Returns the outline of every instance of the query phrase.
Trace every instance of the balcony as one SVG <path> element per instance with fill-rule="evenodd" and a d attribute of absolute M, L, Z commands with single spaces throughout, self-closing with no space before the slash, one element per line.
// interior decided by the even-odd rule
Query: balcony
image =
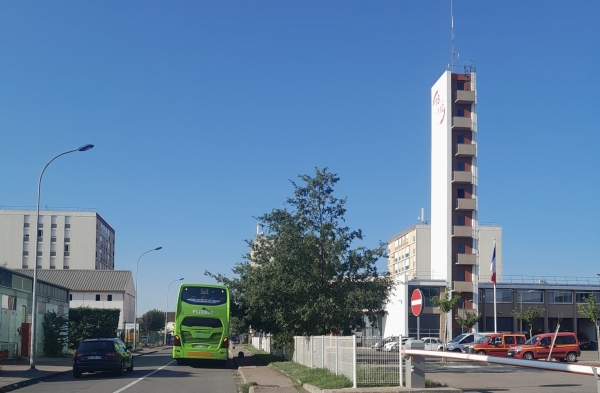
<path fill-rule="evenodd" d="M 464 254 L 458 253 L 460 254 L 456 254 L 456 264 L 461 265 L 472 265 L 470 266 L 476 265 L 476 255 L 474 254 Z"/>
<path fill-rule="evenodd" d="M 473 292 L 474 287 L 473 286 L 473 282 L 461 281 L 453 281 L 454 289 L 454 291 L 461 292 Z"/>
<path fill-rule="evenodd" d="M 452 124 L 452 128 L 455 130 L 472 130 L 472 119 L 469 117 L 459 117 L 455 116 L 451 119 L 453 119 Z"/>
<path fill-rule="evenodd" d="M 473 236 L 473 227 L 469 226 L 453 226 L 452 235 L 454 237 L 463 237 L 472 238 Z"/>
<path fill-rule="evenodd" d="M 457 198 L 456 210 L 476 210 L 477 208 L 477 203 L 476 199 L 472 198 Z"/>
<path fill-rule="evenodd" d="M 460 157 L 472 157 L 476 155 L 476 145 L 474 144 L 457 144 L 456 152 L 455 156 Z"/>
<path fill-rule="evenodd" d="M 467 183 L 472 184 L 473 182 L 473 177 L 472 172 L 466 171 L 453 171 L 453 175 L 452 180 L 453 183 Z"/>
<path fill-rule="evenodd" d="M 455 99 L 455 103 L 460 104 L 465 104 L 474 103 L 475 101 L 475 91 L 467 90 L 457 90 L 456 92 Z"/>

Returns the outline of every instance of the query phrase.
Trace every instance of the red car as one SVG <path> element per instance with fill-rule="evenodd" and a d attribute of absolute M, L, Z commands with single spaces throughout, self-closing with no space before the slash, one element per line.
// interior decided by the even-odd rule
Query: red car
<path fill-rule="evenodd" d="M 531 360 L 532 359 L 546 359 L 550 355 L 552 358 L 570 362 L 576 362 L 581 353 L 577 336 L 572 332 L 559 332 L 556 337 L 554 345 L 552 345 L 555 333 L 547 333 L 534 336 L 522 345 L 510 347 L 507 353 L 508 357 Z"/>

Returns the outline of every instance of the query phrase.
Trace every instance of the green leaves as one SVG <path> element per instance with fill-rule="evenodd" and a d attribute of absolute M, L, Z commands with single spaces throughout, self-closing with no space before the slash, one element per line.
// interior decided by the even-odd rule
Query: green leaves
<path fill-rule="evenodd" d="M 460 326 L 466 329 L 470 329 L 472 327 L 478 322 L 480 317 L 481 317 L 481 313 L 477 313 L 473 312 L 465 311 L 464 316 L 462 317 L 457 314 L 456 316 L 455 314 L 455 319 Z"/>
<path fill-rule="evenodd" d="M 49 357 L 58 357 L 62 355 L 64 347 L 68 340 L 68 320 L 62 316 L 58 316 L 55 311 L 50 311 L 45 314 L 42 326 L 44 337 L 43 342 L 44 354 Z"/>
<path fill-rule="evenodd" d="M 68 338 L 69 348 L 74 350 L 83 339 L 94 338 L 105 338 L 116 337 L 120 313 L 119 309 L 94 309 L 86 307 L 79 307 L 69 309 L 69 329 Z"/>
<path fill-rule="evenodd" d="M 158 309 L 153 309 L 143 314 L 140 318 L 140 326 L 146 334 L 152 331 L 157 331 L 165 329 L 165 316 L 164 311 L 156 310 Z"/>
<path fill-rule="evenodd" d="M 361 230 L 351 230 L 343 224 L 346 200 L 334 197 L 334 190 L 339 178 L 324 168 L 316 168 L 314 176 L 300 175 L 302 184 L 292 183 L 294 190 L 293 197 L 287 199 L 284 208 L 274 210 L 257 218 L 266 232 L 248 242 L 251 250 L 245 257 L 245 261 L 237 265 L 233 271 L 238 277 L 232 279 L 207 272 L 205 274 L 230 287 L 233 302 L 246 321 L 253 328 L 274 334 L 276 345 L 290 342 L 293 335 L 320 335 L 348 331 L 360 325 L 364 319 L 363 314 L 372 317 L 379 312 L 393 285 L 390 276 L 377 272 L 376 261 L 386 256 L 386 245 L 382 243 L 374 250 L 363 247 L 352 248 L 353 241 L 364 239 Z"/>
<path fill-rule="evenodd" d="M 535 306 L 531 306 L 525 310 L 517 309 L 513 309 L 511 313 L 514 317 L 525 322 L 529 325 L 530 329 L 530 338 L 532 334 L 533 323 L 544 314 L 545 310 L 546 309 Z"/>

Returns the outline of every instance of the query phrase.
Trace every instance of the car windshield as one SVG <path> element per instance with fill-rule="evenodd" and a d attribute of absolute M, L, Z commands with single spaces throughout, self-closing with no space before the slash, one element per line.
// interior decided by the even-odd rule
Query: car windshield
<path fill-rule="evenodd" d="M 461 335 L 455 337 L 451 342 L 459 342 L 465 337 L 467 336 L 465 334 L 461 334 Z"/>
<path fill-rule="evenodd" d="M 535 345 L 540 339 L 540 337 L 538 336 L 534 336 L 525 342 L 525 345 Z"/>
<path fill-rule="evenodd" d="M 490 338 L 486 336 L 483 336 L 474 342 L 479 344 L 487 342 L 487 340 Z"/>

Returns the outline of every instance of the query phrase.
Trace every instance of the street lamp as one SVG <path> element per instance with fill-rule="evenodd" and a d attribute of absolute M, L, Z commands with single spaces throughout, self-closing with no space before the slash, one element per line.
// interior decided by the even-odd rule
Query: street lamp
<path fill-rule="evenodd" d="M 40 174 L 38 182 L 37 193 L 37 203 L 35 221 L 36 225 L 35 230 L 34 263 L 33 272 L 32 308 L 32 319 L 30 351 L 30 368 L 35 369 L 36 344 L 37 304 L 37 269 L 38 247 L 39 216 L 41 183 L 43 175 L 46 169 L 52 161 L 61 156 L 70 153 L 80 151 L 86 151 L 91 149 L 95 146 L 91 144 L 87 144 L 75 149 L 66 151 L 57 155 L 47 162 Z"/>
<path fill-rule="evenodd" d="M 164 345 L 167 345 L 167 325 L 168 305 L 168 298 L 170 286 L 175 282 L 184 280 L 184 278 L 180 278 L 171 282 L 168 286 L 166 297 L 166 302 L 165 317 L 165 321 L 164 340 Z"/>
<path fill-rule="evenodd" d="M 134 351 L 137 347 L 136 335 L 137 327 L 137 310 L 138 288 L 138 267 L 139 261 L 143 255 L 147 253 L 152 251 L 156 251 L 162 249 L 162 247 L 158 247 L 153 249 L 148 250 L 141 254 L 136 263 L 136 276 L 135 283 L 136 293 L 134 309 L 134 326 L 133 331 L 134 329 L 133 340 L 134 338 L 133 347 Z"/>

